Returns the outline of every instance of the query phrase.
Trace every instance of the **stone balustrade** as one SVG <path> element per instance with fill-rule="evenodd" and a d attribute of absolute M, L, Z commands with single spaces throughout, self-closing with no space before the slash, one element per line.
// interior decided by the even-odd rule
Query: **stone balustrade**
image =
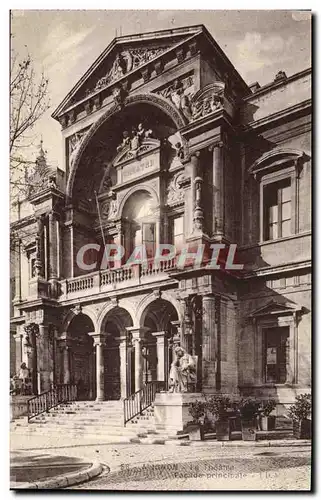
<path fill-rule="evenodd" d="M 158 262 L 150 261 L 145 265 L 135 265 L 128 267 L 124 266 L 119 268 L 108 269 L 61 281 L 61 288 L 62 294 L 59 300 L 64 300 L 72 296 L 72 299 L 79 294 L 81 296 L 94 294 L 114 289 L 121 289 L 130 286 L 135 286 L 145 282 L 153 282 L 153 276 L 158 282 L 162 274 L 164 279 L 168 277 L 167 272 L 176 269 L 176 258 L 170 260 Z"/>

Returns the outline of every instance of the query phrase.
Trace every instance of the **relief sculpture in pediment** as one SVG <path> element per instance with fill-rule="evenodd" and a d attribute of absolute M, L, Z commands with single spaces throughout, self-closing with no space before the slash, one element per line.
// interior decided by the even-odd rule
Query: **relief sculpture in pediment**
<path fill-rule="evenodd" d="M 155 48 L 143 48 L 131 49 L 117 53 L 111 67 L 106 73 L 105 75 L 98 79 L 94 87 L 86 90 L 86 96 L 96 92 L 117 81 L 127 74 L 129 72 L 143 65 L 159 55 L 169 47 L 157 47 Z"/>

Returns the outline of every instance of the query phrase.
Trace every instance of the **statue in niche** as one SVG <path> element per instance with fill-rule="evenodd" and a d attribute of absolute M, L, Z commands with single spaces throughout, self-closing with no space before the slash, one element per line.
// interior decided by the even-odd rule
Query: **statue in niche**
<path fill-rule="evenodd" d="M 175 358 L 171 365 L 169 376 L 169 392 L 174 393 L 182 393 L 187 392 L 189 383 L 196 384 L 196 367 L 195 362 L 192 356 L 187 353 L 182 347 L 178 346 L 174 350 Z"/>

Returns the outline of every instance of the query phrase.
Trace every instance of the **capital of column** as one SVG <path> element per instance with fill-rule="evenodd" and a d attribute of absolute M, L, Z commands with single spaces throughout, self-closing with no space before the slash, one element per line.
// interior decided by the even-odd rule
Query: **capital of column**
<path fill-rule="evenodd" d="M 152 333 L 150 334 L 158 339 L 159 338 L 164 338 L 166 334 L 166 332 L 164 331 L 158 331 L 154 332 L 150 332 Z"/>
<path fill-rule="evenodd" d="M 127 327 L 126 329 L 132 336 L 132 341 L 144 339 L 145 335 L 149 330 L 147 327 Z"/>
<path fill-rule="evenodd" d="M 94 347 L 98 346 L 102 346 L 105 345 L 106 339 L 106 335 L 102 334 L 98 334 L 95 332 L 91 332 L 87 334 L 94 339 Z"/>
<path fill-rule="evenodd" d="M 62 348 L 65 349 L 70 349 L 72 346 L 73 340 L 70 338 L 65 334 L 57 338 L 58 345 Z"/>
<path fill-rule="evenodd" d="M 223 141 L 219 141 L 209 145 L 208 148 L 209 151 L 212 152 L 217 148 L 221 148 L 224 147 L 224 143 Z"/>
<path fill-rule="evenodd" d="M 157 345 L 158 344 L 164 344 L 166 335 L 166 332 L 164 331 L 159 331 L 155 332 L 152 332 L 151 335 L 156 338 Z"/>
<path fill-rule="evenodd" d="M 213 293 L 210 293 L 202 295 L 202 301 L 215 301 L 215 294 Z"/>

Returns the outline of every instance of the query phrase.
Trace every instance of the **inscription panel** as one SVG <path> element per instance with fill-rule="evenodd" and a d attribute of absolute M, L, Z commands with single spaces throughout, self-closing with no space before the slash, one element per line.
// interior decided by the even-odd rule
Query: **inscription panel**
<path fill-rule="evenodd" d="M 137 159 L 123 166 L 122 166 L 119 180 L 121 183 L 130 181 L 137 178 L 145 176 L 156 170 L 159 170 L 160 166 L 160 156 L 159 152 L 157 152 Z"/>

